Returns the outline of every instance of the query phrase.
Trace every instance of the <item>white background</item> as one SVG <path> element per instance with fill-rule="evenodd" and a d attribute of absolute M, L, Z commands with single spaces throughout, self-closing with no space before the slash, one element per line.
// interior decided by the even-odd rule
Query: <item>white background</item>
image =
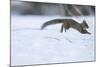
<path fill-rule="evenodd" d="M 10 1 L 8 0 L 1 0 L 0 3 L 0 67 L 9 67 L 10 57 L 10 13 L 9 10 L 10 12 L 10 8 L 9 4 L 10 6 Z M 76 4 L 80 4 L 78 3 L 82 4 L 86 4 L 86 6 L 89 2 L 90 5 L 95 5 L 96 4 L 96 32 L 97 30 L 96 37 L 97 35 L 96 40 L 97 41 L 96 48 L 97 46 L 96 51 L 97 51 L 96 54 L 96 62 L 92 62 L 78 63 L 63 64 L 46 65 L 36 66 L 37 67 L 81 67 L 79 66 L 83 67 L 81 66 L 86 67 L 84 66 L 89 67 L 99 67 L 100 59 L 100 54 L 99 50 L 100 52 L 100 47 L 99 43 L 100 39 L 99 38 L 100 34 L 99 36 L 100 32 L 99 33 L 100 26 L 98 25 L 100 25 L 99 21 L 100 17 L 99 19 L 100 15 L 100 5 L 98 4 L 100 4 L 99 0 L 98 1 L 96 0 L 96 2 L 95 4 L 95 1 L 89 0 L 65 0 L 67 1 L 63 0 L 59 0 L 59 2 L 65 3 L 64 2 L 68 3 L 69 2 L 73 4 L 75 3 Z M 50 1 L 58 2 L 58 0 L 52 0 Z M 40 0 L 43 1 L 48 1 L 46 0 Z M 28 65 L 27 67 L 29 67 Z"/>

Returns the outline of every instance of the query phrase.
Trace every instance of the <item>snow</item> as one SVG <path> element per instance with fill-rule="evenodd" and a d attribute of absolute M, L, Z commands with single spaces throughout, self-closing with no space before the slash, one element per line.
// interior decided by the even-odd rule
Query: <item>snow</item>
<path fill-rule="evenodd" d="M 14 16 L 11 16 L 11 64 L 12 66 L 19 65 L 26 65 L 41 64 L 58 63 L 72 62 L 89 61 L 94 61 L 95 59 L 95 18 L 94 16 L 90 16 L 74 17 L 69 17 L 51 16 L 35 16 L 37 15 L 29 16 L 25 16 L 18 15 Z M 72 18 L 80 22 L 81 23 L 83 19 L 85 19 L 89 25 L 89 27 L 88 31 L 92 33 L 91 35 L 87 34 L 81 34 L 77 31 L 73 29 L 70 29 L 65 32 L 61 33 L 60 32 L 61 24 L 53 25 L 49 26 L 42 30 L 40 30 L 42 24 L 47 21 L 56 18 Z"/>

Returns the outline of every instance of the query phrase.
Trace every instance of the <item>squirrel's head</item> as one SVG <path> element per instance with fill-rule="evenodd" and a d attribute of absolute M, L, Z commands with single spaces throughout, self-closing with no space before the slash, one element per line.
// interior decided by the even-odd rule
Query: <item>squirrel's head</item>
<path fill-rule="evenodd" d="M 83 22 L 81 24 L 83 28 L 89 28 L 89 27 L 85 20 L 83 20 Z"/>

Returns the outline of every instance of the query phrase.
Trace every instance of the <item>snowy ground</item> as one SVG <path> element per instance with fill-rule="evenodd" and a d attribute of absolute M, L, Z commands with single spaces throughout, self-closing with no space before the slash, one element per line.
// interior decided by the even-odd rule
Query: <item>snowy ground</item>
<path fill-rule="evenodd" d="M 85 34 L 81 34 L 75 30 L 73 29 L 66 30 L 68 31 L 66 32 L 60 33 L 61 24 L 60 24 L 49 26 L 43 30 L 40 30 L 41 25 L 45 22 L 52 19 L 57 18 L 61 18 L 58 16 L 50 16 L 52 17 L 46 16 L 11 16 L 11 65 L 25 65 L 40 64 L 57 63 L 71 62 L 86 61 L 94 61 L 95 59 L 95 42 L 95 38 L 94 34 L 95 34 L 94 28 L 95 18 L 92 16 L 84 17 L 70 17 L 80 22 L 82 22 L 83 19 L 85 19 L 89 25 L 90 28 L 87 30 L 92 33 L 91 35 Z"/>

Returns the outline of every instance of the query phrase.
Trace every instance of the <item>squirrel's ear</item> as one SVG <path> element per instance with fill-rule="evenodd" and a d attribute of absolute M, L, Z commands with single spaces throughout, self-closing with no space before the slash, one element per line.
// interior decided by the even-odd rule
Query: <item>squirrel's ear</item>
<path fill-rule="evenodd" d="M 85 19 L 84 21 L 83 19 L 83 23 L 86 23 Z"/>
<path fill-rule="evenodd" d="M 90 28 L 89 27 L 85 20 L 82 20 L 84 21 L 80 24 L 82 25 L 86 28 Z"/>
<path fill-rule="evenodd" d="M 89 27 L 85 20 L 83 20 L 82 24 L 85 25 L 86 28 L 90 28 Z"/>

